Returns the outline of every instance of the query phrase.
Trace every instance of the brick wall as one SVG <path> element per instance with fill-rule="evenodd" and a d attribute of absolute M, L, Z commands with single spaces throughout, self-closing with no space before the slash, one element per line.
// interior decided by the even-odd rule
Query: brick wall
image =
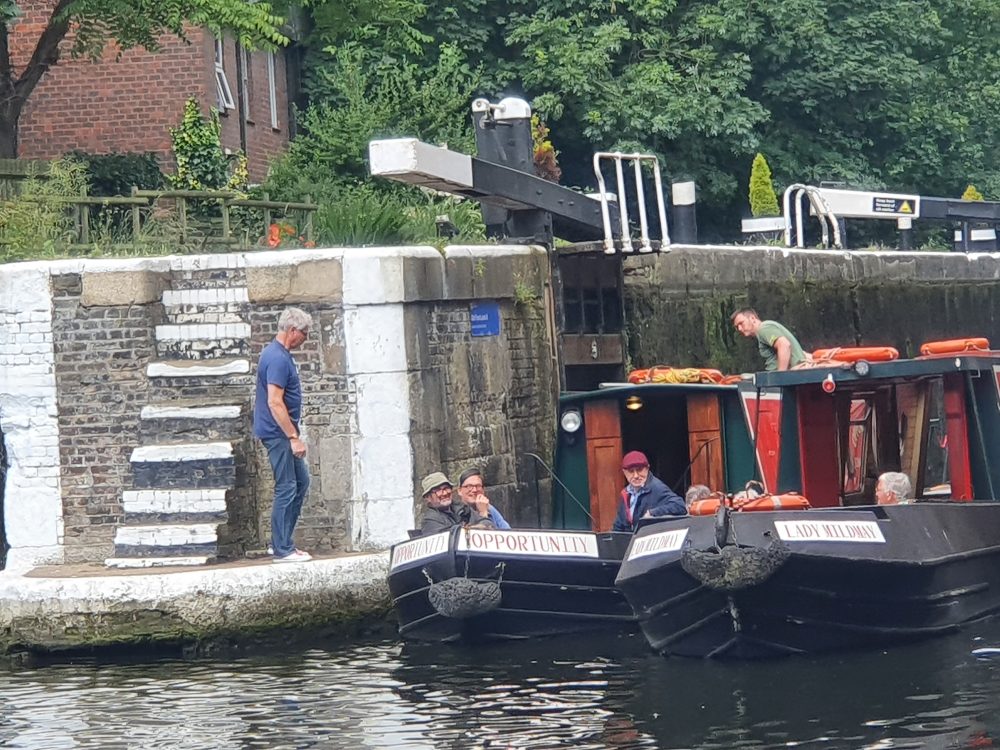
<path fill-rule="evenodd" d="M 483 467 L 494 502 L 512 522 L 534 526 L 539 515 L 534 470 L 524 451 L 546 453 L 553 436 L 555 375 L 541 302 L 548 269 L 542 250 L 491 246 L 473 249 L 363 248 L 0 265 L 0 435 L 12 458 L 1 501 L 13 561 L 120 562 L 148 536 L 160 555 L 166 539 L 179 539 L 188 557 L 193 546 L 204 549 L 209 497 L 193 498 L 203 489 L 226 496 L 216 543 L 220 556 L 236 557 L 267 546 L 272 488 L 266 453 L 250 435 L 256 364 L 262 347 L 274 338 L 279 313 L 289 305 L 301 306 L 315 318 L 311 336 L 295 354 L 304 386 L 303 422 L 312 482 L 295 537 L 300 546 L 320 554 L 378 548 L 402 540 L 420 518 L 419 480 L 439 468 L 454 476 L 469 464 Z M 498 336 L 472 337 L 470 307 L 484 301 L 496 302 L 503 316 Z M 197 453 L 202 447 L 225 459 L 162 457 L 162 453 Z M 160 526 L 179 503 L 193 503 L 169 529 Z M 515 287 L 532 290 L 515 301 Z"/>
<path fill-rule="evenodd" d="M 63 40 L 60 62 L 45 74 L 27 102 L 20 121 L 20 158 L 54 158 L 76 149 L 96 154 L 151 151 L 159 154 L 163 168 L 171 169 L 169 128 L 179 124 L 185 100 L 194 96 L 206 111 L 217 104 L 214 70 L 215 40 L 197 27 L 188 30 L 189 44 L 169 34 L 161 37 L 162 50 L 154 54 L 142 49 L 125 50 L 117 60 L 119 50 L 110 44 L 99 61 L 70 58 L 71 39 Z M 288 140 L 286 81 L 283 54 L 276 54 L 275 79 L 279 128 L 271 129 L 268 102 L 267 53 L 252 53 L 251 123 L 247 123 L 247 147 L 252 179 L 259 181 L 265 176 L 268 161 L 283 150 Z M 21 3 L 22 15 L 12 26 L 11 41 L 12 57 L 16 70 L 25 64 L 54 4 L 53 0 L 27 0 Z M 240 149 L 238 109 L 228 111 L 223 118 L 223 146 L 235 151 Z M 234 40 L 224 41 L 224 65 L 234 99 L 239 99 Z"/>

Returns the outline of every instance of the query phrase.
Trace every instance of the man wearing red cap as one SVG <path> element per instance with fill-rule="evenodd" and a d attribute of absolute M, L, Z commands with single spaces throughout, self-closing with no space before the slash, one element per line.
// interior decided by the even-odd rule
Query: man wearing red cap
<path fill-rule="evenodd" d="M 648 460 L 644 453 L 637 451 L 630 451 L 623 457 L 622 468 L 627 484 L 621 494 L 622 503 L 618 510 L 613 527 L 613 531 L 635 531 L 640 519 L 647 516 L 656 517 L 671 515 L 683 516 L 687 513 L 684 500 L 674 493 L 667 485 L 650 473 Z"/>

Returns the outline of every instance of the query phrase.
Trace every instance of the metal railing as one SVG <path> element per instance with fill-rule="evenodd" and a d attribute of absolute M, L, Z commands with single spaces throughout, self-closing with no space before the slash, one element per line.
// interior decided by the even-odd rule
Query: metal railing
<path fill-rule="evenodd" d="M 605 254 L 615 254 L 616 248 L 610 216 L 609 197 L 600 163 L 609 160 L 614 163 L 617 187 L 616 194 L 620 224 L 620 234 L 619 241 L 622 252 L 630 252 L 633 248 L 628 208 L 627 186 L 624 174 L 623 162 L 631 162 L 634 173 L 634 190 L 639 216 L 639 252 L 650 252 L 654 250 L 649 234 L 642 174 L 642 165 L 644 161 L 652 166 L 660 227 L 660 248 L 667 249 L 670 244 L 661 174 L 657 157 L 648 154 L 613 152 L 599 152 L 594 154 L 593 164 L 598 186 L 605 237 L 604 242 Z"/>

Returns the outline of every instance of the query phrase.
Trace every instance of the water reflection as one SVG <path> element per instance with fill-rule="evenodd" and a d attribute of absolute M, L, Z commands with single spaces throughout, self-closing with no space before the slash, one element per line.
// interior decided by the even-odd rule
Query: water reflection
<path fill-rule="evenodd" d="M 405 647 L 393 641 L 344 645 L 320 644 L 314 648 L 221 659 L 163 660 L 145 664 L 85 660 L 0 673 L 0 747 L 11 748 L 445 748 L 631 750 L 650 748 L 1000 748 L 1000 721 L 993 716 L 1000 699 L 1000 660 L 977 660 L 969 654 L 975 646 L 1000 643 L 1000 627 L 995 625 L 979 634 L 962 634 L 916 646 L 842 656 L 737 664 L 662 659 L 649 653 L 639 636 L 580 638 L 479 648 Z"/>

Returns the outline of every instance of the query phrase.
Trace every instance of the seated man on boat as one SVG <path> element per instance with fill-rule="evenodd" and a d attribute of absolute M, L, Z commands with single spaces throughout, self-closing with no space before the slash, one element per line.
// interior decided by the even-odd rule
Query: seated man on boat
<path fill-rule="evenodd" d="M 422 479 L 421 486 L 423 499 L 426 505 L 421 526 L 421 535 L 427 535 L 446 530 L 458 525 L 480 528 L 493 528 L 493 524 L 473 508 L 465 503 L 453 504 L 453 485 L 442 472 L 433 472 Z"/>
<path fill-rule="evenodd" d="M 743 308 L 732 314 L 731 319 L 737 331 L 745 337 L 753 337 L 757 339 L 759 352 L 765 361 L 765 369 L 769 371 L 782 371 L 791 369 L 809 361 L 797 339 L 784 325 L 772 320 L 761 320 L 757 312 L 751 308 Z"/>
<path fill-rule="evenodd" d="M 881 474 L 876 485 L 875 492 L 876 501 L 878 505 L 909 504 L 911 500 L 912 489 L 910 481 L 907 475 L 901 472 L 886 472 Z"/>
<path fill-rule="evenodd" d="M 627 484 L 621 493 L 621 502 L 613 526 L 613 531 L 635 531 L 641 518 L 658 517 L 670 515 L 684 516 L 688 513 L 683 499 L 650 472 L 649 462 L 645 454 L 639 451 L 630 451 L 623 457 L 622 468 Z"/>
<path fill-rule="evenodd" d="M 500 512 L 491 502 L 484 492 L 484 480 L 480 470 L 473 467 L 462 472 L 459 478 L 458 493 L 463 502 L 474 509 L 480 516 L 487 517 L 498 530 L 509 530 L 511 527 Z"/>

